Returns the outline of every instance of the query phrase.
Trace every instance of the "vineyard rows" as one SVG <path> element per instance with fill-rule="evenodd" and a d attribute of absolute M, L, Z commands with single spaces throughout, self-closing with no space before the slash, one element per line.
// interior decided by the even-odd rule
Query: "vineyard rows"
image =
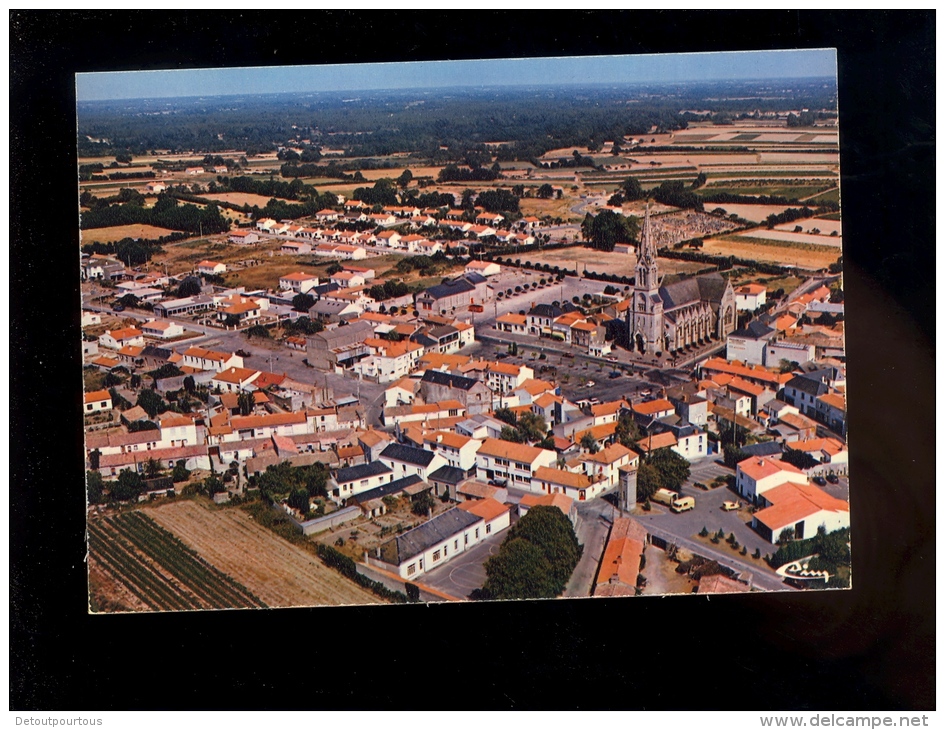
<path fill-rule="evenodd" d="M 90 555 L 111 577 L 152 610 L 191 610 L 231 608 L 256 608 L 267 606 L 244 586 L 206 561 L 172 534 L 140 512 L 131 512 L 118 516 L 92 521 L 88 525 Z"/>

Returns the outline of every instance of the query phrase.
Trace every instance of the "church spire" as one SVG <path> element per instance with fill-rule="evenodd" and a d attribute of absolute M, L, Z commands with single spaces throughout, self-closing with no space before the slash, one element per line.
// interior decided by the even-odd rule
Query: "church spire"
<path fill-rule="evenodd" d="M 644 221 L 641 233 L 640 262 L 648 266 L 656 264 L 657 254 L 651 238 L 651 229 L 649 209 L 649 201 L 647 201 Z"/>

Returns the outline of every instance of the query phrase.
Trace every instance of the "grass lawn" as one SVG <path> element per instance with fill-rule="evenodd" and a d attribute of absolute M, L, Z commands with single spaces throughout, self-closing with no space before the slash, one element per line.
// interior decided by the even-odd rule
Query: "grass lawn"
<path fill-rule="evenodd" d="M 840 203 L 840 194 L 839 187 L 835 187 L 811 198 L 804 202 L 813 203 L 831 202 Z"/>

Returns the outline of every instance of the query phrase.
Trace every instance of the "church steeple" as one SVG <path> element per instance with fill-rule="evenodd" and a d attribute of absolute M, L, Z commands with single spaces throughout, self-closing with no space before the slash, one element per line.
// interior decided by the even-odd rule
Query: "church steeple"
<path fill-rule="evenodd" d="M 649 202 L 647 202 L 643 226 L 641 232 L 641 239 L 636 267 L 636 275 L 635 286 L 636 290 L 655 291 L 659 287 L 659 279 L 657 261 L 657 252 L 652 240 L 649 207 Z"/>

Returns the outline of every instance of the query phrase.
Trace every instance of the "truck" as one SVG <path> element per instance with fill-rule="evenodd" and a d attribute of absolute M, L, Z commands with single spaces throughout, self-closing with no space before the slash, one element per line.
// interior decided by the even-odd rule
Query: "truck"
<path fill-rule="evenodd" d="M 670 506 L 671 511 L 675 513 L 680 513 L 691 510 L 695 508 L 695 500 L 693 497 L 685 496 L 680 496 L 673 500 Z"/>
<path fill-rule="evenodd" d="M 668 506 L 672 506 L 674 500 L 678 499 L 678 495 L 676 493 L 664 488 L 660 488 L 652 496 L 651 500 Z"/>

